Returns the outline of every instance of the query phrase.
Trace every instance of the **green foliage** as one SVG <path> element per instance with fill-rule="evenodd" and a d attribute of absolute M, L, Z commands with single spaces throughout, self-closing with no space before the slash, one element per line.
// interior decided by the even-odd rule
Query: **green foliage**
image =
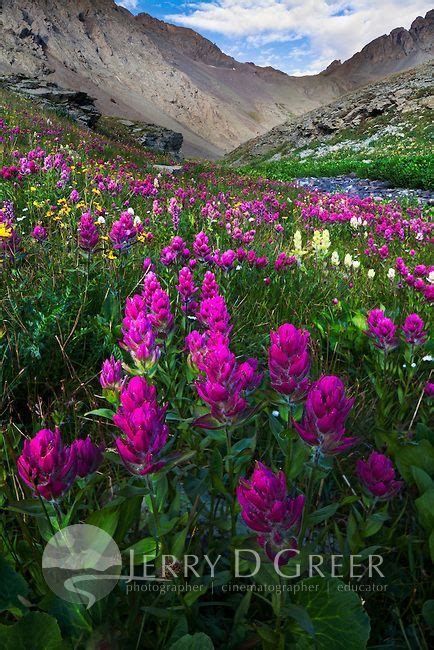
<path fill-rule="evenodd" d="M 353 173 L 362 178 L 387 181 L 397 187 L 420 188 L 426 190 L 434 190 L 434 156 L 430 155 L 395 156 L 391 155 L 386 157 L 378 157 L 368 162 L 351 157 L 308 159 L 304 160 L 292 159 L 246 166 L 241 171 L 247 174 L 285 181 L 291 181 L 299 177 L 331 177 Z"/>

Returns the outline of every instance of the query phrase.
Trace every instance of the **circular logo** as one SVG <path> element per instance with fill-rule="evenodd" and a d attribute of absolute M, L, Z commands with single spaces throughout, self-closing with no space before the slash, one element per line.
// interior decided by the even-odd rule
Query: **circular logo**
<path fill-rule="evenodd" d="M 45 580 L 52 591 L 62 599 L 72 603 L 83 604 L 88 609 L 97 601 L 108 595 L 115 587 L 119 579 L 122 563 L 120 551 L 116 543 L 110 535 L 103 530 L 95 526 L 86 524 L 75 524 L 67 527 L 59 531 L 50 539 L 45 548 L 42 559 L 42 569 Z"/>

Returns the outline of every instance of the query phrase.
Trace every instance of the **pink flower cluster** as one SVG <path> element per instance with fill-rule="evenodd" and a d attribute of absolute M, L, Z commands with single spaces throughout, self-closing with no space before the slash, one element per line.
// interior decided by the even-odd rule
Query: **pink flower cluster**
<path fill-rule="evenodd" d="M 281 471 L 275 474 L 263 464 L 258 462 L 250 479 L 241 478 L 237 490 L 237 498 L 241 508 L 241 515 L 247 526 L 258 534 L 257 541 L 270 559 L 280 565 L 286 564 L 290 558 L 295 555 L 298 547 L 297 536 L 303 512 L 305 497 L 301 494 L 294 498 L 289 498 L 285 474 Z"/>
<path fill-rule="evenodd" d="M 391 460 L 387 457 L 373 450 L 367 461 L 361 460 L 357 461 L 356 470 L 360 480 L 369 493 L 380 500 L 388 500 L 395 496 L 401 489 L 403 485 L 403 481 L 397 481 L 395 477 L 395 472 Z"/>
<path fill-rule="evenodd" d="M 116 438 L 115 443 L 119 453 L 127 468 L 133 474 L 144 475 L 158 471 L 164 466 L 165 461 L 160 454 L 168 439 L 169 431 L 164 421 L 167 409 L 167 405 L 161 408 L 158 405 L 155 387 L 148 384 L 143 377 L 133 377 L 121 391 L 121 405 L 113 419 L 116 426 L 122 431 L 123 435 Z"/>
<path fill-rule="evenodd" d="M 75 440 L 70 446 L 65 446 L 58 428 L 53 431 L 46 429 L 42 429 L 30 440 L 25 440 L 23 450 L 17 462 L 18 471 L 21 478 L 26 485 L 32 489 L 35 495 L 39 495 L 47 501 L 56 500 L 68 491 L 77 477 L 83 478 L 95 472 L 98 468 L 102 461 L 104 448 L 93 443 L 89 437 L 84 440 L 80 439 Z"/>
<path fill-rule="evenodd" d="M 387 352 L 396 348 L 399 344 L 399 339 L 397 333 L 398 326 L 390 318 L 386 317 L 383 310 L 379 309 L 373 309 L 368 314 L 367 320 L 368 328 L 366 334 L 372 339 L 377 347 Z M 427 338 L 427 334 L 424 330 L 425 324 L 418 314 L 414 313 L 407 316 L 401 328 L 401 333 L 405 342 L 411 345 L 415 346 L 424 344 Z"/>
<path fill-rule="evenodd" d="M 404 261 L 402 257 L 396 258 L 395 267 L 398 273 L 403 279 L 403 280 L 407 285 L 423 295 L 428 302 L 434 302 L 434 284 L 427 283 L 424 279 L 428 277 L 430 273 L 434 272 L 434 265 L 428 266 L 421 264 L 415 266 L 412 273 Z"/>

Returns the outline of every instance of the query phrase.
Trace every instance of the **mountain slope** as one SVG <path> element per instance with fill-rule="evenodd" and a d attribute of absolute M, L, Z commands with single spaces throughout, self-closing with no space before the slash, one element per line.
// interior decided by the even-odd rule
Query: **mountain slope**
<path fill-rule="evenodd" d="M 111 0 L 78 0 L 66 3 L 61 0 L 3 0 L 3 8 L 0 45 L 0 71 L 47 77 L 63 86 L 85 91 L 96 98 L 98 109 L 105 114 L 154 123 L 184 134 L 185 154 L 216 158 L 241 143 L 265 132 L 286 120 L 289 114 L 298 115 L 330 101 L 369 76 L 369 69 L 363 68 L 364 56 L 354 64 L 352 74 L 341 73 L 338 66 L 317 76 L 291 77 L 276 70 L 238 62 L 223 53 L 213 44 L 191 30 L 166 24 L 146 14 L 134 16 Z M 404 54 L 398 55 L 399 65 L 407 65 Z M 416 44 L 421 58 L 427 55 Z M 378 65 L 374 74 L 382 75 Z"/>
<path fill-rule="evenodd" d="M 328 104 L 298 117 L 293 118 L 271 130 L 267 133 L 242 145 L 228 155 L 226 160 L 237 165 L 248 163 L 259 164 L 286 161 L 303 176 L 303 167 L 312 167 L 311 162 L 319 163 L 327 159 L 340 159 L 350 156 L 363 160 L 384 154 L 393 155 L 398 151 L 414 155 L 432 152 L 433 133 L 432 116 L 434 105 L 434 61 L 402 73 L 392 75 L 386 79 L 351 92 Z M 410 145 L 415 137 L 414 148 Z"/>

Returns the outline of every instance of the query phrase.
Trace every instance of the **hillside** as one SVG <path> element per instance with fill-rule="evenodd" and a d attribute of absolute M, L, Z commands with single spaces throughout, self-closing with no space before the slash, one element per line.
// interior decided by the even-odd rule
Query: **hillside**
<path fill-rule="evenodd" d="M 304 175 L 304 168 L 326 160 L 341 159 L 349 156 L 362 160 L 386 154 L 396 154 L 405 150 L 407 154 L 420 154 L 432 152 L 432 112 L 434 107 L 433 64 L 426 64 L 407 72 L 392 76 L 388 79 L 347 94 L 325 106 L 288 121 L 265 134 L 241 146 L 229 154 L 226 160 L 236 165 L 250 163 L 254 164 L 283 162 L 298 163 L 296 175 Z M 402 142 L 405 136 L 405 148 Z"/>
<path fill-rule="evenodd" d="M 418 18 L 409 31 L 401 30 L 399 38 L 393 33 L 380 39 L 344 64 L 337 65 L 316 76 L 292 77 L 271 68 L 261 68 L 249 63 L 239 63 L 194 31 L 164 23 L 146 14 L 135 16 L 110 0 L 78 0 L 70 4 L 56 0 L 42 0 L 36 3 L 28 0 L 4 0 L 2 6 L 0 52 L 0 73 L 23 73 L 31 77 L 44 77 L 66 88 L 83 91 L 95 97 L 98 110 L 106 115 L 157 124 L 183 134 L 186 154 L 217 158 L 242 143 L 267 131 L 287 119 L 288 114 L 299 115 L 332 100 L 350 88 L 398 69 L 404 69 L 431 56 L 429 44 L 433 26 L 433 11 L 425 19 Z"/>

